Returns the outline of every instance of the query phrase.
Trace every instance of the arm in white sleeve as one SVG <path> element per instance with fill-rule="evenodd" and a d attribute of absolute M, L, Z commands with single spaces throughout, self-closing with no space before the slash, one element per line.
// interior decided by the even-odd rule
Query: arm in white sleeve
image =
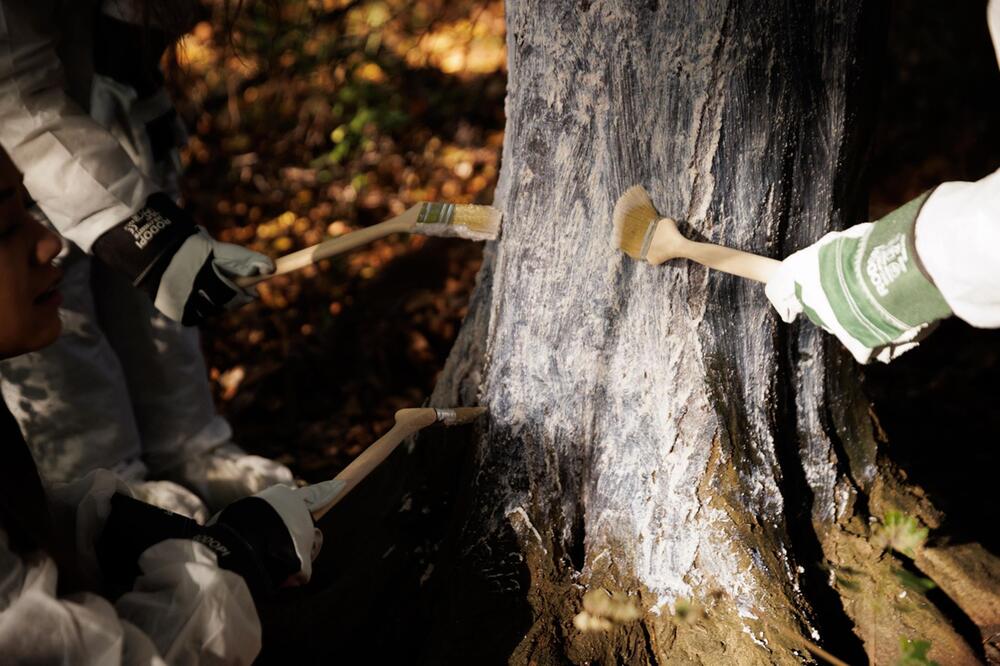
<path fill-rule="evenodd" d="M 45 554 L 25 559 L 8 549 L 7 535 L 0 530 L 0 652 L 6 663 L 99 663 L 114 666 L 125 664 L 164 664 L 154 645 L 145 634 L 121 619 L 108 601 L 94 594 L 77 594 L 67 598 L 59 598 L 56 593 L 58 575 L 54 561 Z"/>
<path fill-rule="evenodd" d="M 235 308 L 253 299 L 253 293 L 237 286 L 230 278 L 273 271 L 269 258 L 241 247 L 217 242 L 205 232 L 133 162 L 116 137 L 74 103 L 66 89 L 65 70 L 56 47 L 58 37 L 52 24 L 57 11 L 71 11 L 53 0 L 0 0 L 0 142 L 24 176 L 27 191 L 61 234 L 124 275 L 138 288 L 146 292 L 162 314 L 191 326 L 226 308 Z M 120 58 L 137 57 L 141 54 L 121 53 Z M 120 4 L 109 1 L 111 10 Z"/>
<path fill-rule="evenodd" d="M 149 548 L 140 558 L 139 565 L 142 572 L 131 591 L 120 597 L 115 606 L 120 616 L 147 633 L 167 663 L 193 666 L 204 663 L 251 664 L 260 651 L 262 633 L 254 602 L 242 577 L 218 566 L 215 554 L 205 545 L 190 540 L 170 539 Z"/>
<path fill-rule="evenodd" d="M 859 224 L 840 232 L 833 232 L 784 259 L 764 290 L 782 319 L 789 323 L 802 313 L 816 325 L 835 335 L 862 364 L 875 358 L 886 363 L 914 346 L 933 329 L 935 321 L 954 315 L 977 327 L 1000 327 L 1000 169 L 976 182 L 946 182 L 872 223 Z M 986 15 L 1000 64 L 1000 0 L 991 0 Z"/>
<path fill-rule="evenodd" d="M 8 549 L 5 535 L 0 531 L 0 653 L 12 661 L 119 664 L 190 664 L 209 663 L 250 664 L 260 651 L 261 627 L 247 586 L 239 575 L 218 567 L 214 553 L 204 545 L 181 539 L 166 540 L 147 549 L 139 560 L 140 573 L 131 590 L 122 595 L 114 605 L 102 597 L 88 593 L 57 597 L 57 568 L 52 558 L 42 555 L 27 561 Z M 75 520 L 79 558 L 85 571 L 96 565 L 92 544 L 110 510 L 110 497 L 123 486 L 107 471 L 98 471 L 75 483 L 53 490 L 53 511 L 56 529 Z M 79 508 L 75 513 L 66 510 L 75 502 Z"/>
<path fill-rule="evenodd" d="M 914 245 L 923 267 L 956 316 L 977 327 L 1000 327 L 1000 169 L 976 182 L 946 182 L 937 187 L 927 199 L 916 221 Z M 1000 0 L 990 0 L 987 9 L 987 23 L 1000 66 Z"/>
<path fill-rule="evenodd" d="M 87 251 L 99 236 L 143 208 L 149 196 L 158 191 L 156 185 L 143 175 L 113 136 L 75 104 L 64 89 L 63 68 L 56 50 L 57 34 L 38 25 L 48 3 L 6 1 L 0 2 L 0 142 L 24 175 L 26 187 L 41 209 L 63 235 Z"/>
<path fill-rule="evenodd" d="M 44 554 L 26 561 L 8 549 L 6 535 L 0 531 L 0 652 L 7 663 L 67 663 L 121 665 L 145 664 L 154 665 L 168 664 L 193 665 L 204 663 L 250 664 L 259 652 L 261 629 L 248 590 L 239 575 L 217 568 L 214 554 L 206 547 L 191 541 L 167 540 L 147 550 L 140 563 L 143 572 L 133 590 L 122 596 L 114 606 L 108 600 L 91 593 L 76 593 L 63 598 L 56 595 L 58 575 L 54 561 Z"/>
<path fill-rule="evenodd" d="M 1000 169 L 976 182 L 946 182 L 937 187 L 926 201 L 916 221 L 915 234 L 916 251 L 925 270 L 956 316 L 977 327 L 1000 327 Z M 1000 11 L 1000 3 L 994 2 L 992 6 Z"/>

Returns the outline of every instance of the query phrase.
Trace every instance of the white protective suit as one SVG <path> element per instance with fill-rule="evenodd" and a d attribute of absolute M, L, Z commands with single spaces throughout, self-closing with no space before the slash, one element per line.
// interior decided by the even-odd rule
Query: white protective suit
<path fill-rule="evenodd" d="M 7 533 L 0 529 L 0 662 L 7 664 L 29 663 L 127 665 L 250 664 L 261 647 L 261 627 L 247 585 L 239 575 L 217 567 L 215 554 L 202 544 L 182 539 L 165 540 L 147 549 L 140 559 L 141 574 L 132 589 L 113 603 L 91 592 L 79 592 L 63 597 L 57 595 L 58 572 L 55 561 L 44 553 L 25 558 L 10 549 Z M 110 510 L 110 498 L 114 492 L 128 492 L 124 484 L 108 471 L 99 470 L 72 484 L 49 490 L 55 527 L 75 532 L 76 558 L 83 581 L 97 581 L 97 562 L 93 547 Z"/>
<path fill-rule="evenodd" d="M 68 482 L 98 468 L 115 468 L 129 483 L 142 480 L 148 470 L 157 476 L 229 441 L 231 428 L 214 410 L 197 331 L 183 327 L 157 312 L 147 298 L 123 277 L 85 255 L 97 237 L 141 208 L 152 192 L 175 193 L 178 161 L 175 148 L 182 134 L 165 89 L 141 97 L 128 85 L 95 71 L 95 41 L 107 48 L 108 36 L 95 33 L 98 13 L 127 22 L 128 0 L 1 0 L 0 5 L 0 143 L 24 175 L 26 188 L 49 223 L 70 241 L 64 263 L 64 333 L 56 344 L 45 350 L 0 363 L 0 385 L 4 399 L 18 421 L 46 482 Z M 265 468 L 264 479 L 289 483 L 291 475 L 266 459 L 238 455 L 233 458 Z M 156 121 L 160 136 L 177 131 L 168 152 L 154 150 L 150 121 Z M 124 44 L 119 59 L 137 58 L 135 45 Z M 241 469 L 233 477 L 248 478 L 254 470 Z"/>

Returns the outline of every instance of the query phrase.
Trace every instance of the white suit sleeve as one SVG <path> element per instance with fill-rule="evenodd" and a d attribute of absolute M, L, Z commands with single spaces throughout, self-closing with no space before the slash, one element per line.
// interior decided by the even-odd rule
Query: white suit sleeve
<path fill-rule="evenodd" d="M 255 607 L 242 577 L 217 567 L 215 556 L 207 547 L 187 540 L 166 540 L 146 550 L 139 561 L 141 572 L 132 590 L 122 595 L 114 605 L 102 597 L 88 593 L 57 597 L 57 568 L 48 555 L 26 560 L 8 550 L 6 535 L 0 532 L 0 653 L 12 663 L 54 663 L 147 664 L 251 663 L 260 649 L 261 630 Z M 75 516 L 79 560 L 85 575 L 94 564 L 92 541 L 109 513 L 111 494 L 122 489 L 121 483 L 107 471 L 97 471 L 75 483 L 54 490 L 53 505 L 57 530 L 72 513 L 67 502 L 80 501 Z"/>
<path fill-rule="evenodd" d="M 0 142 L 24 175 L 26 187 L 46 215 L 61 233 L 87 251 L 100 235 L 129 217 L 143 206 L 148 196 L 159 190 L 137 167 L 115 138 L 74 102 L 65 91 L 63 68 L 56 50 L 57 35 L 40 27 L 31 2 L 0 1 Z"/>
<path fill-rule="evenodd" d="M 174 539 L 162 542 L 146 550 L 139 562 L 142 575 L 137 579 L 133 590 L 123 595 L 115 604 L 119 615 L 147 633 L 167 663 L 193 666 L 206 663 L 251 664 L 261 648 L 261 629 L 255 606 L 245 582 L 239 575 L 218 567 L 215 554 L 204 545 L 188 540 Z"/>
<path fill-rule="evenodd" d="M 56 564 L 46 555 L 26 561 L 8 549 L 6 534 L 0 533 L 0 651 L 7 663 L 57 663 L 144 664 L 157 665 L 165 663 L 147 635 L 120 618 L 111 604 L 101 597 L 87 593 L 61 598 L 56 595 L 57 577 Z"/>
<path fill-rule="evenodd" d="M 976 182 L 946 182 L 937 187 L 925 203 L 916 222 L 915 239 L 917 253 L 925 269 L 956 316 L 977 327 L 1000 327 L 1000 169 Z M 987 21 L 1000 66 L 1000 0 L 990 0 L 987 10 Z"/>
<path fill-rule="evenodd" d="M 1000 328 L 1000 170 L 976 182 L 947 182 L 937 187 L 925 203 L 916 222 L 915 237 L 916 251 L 926 271 L 956 316 L 977 327 Z"/>

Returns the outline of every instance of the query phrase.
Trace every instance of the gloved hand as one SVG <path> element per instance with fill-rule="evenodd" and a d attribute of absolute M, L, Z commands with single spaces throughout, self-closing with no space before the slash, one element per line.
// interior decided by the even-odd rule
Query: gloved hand
<path fill-rule="evenodd" d="M 812 245 L 787 257 L 767 284 L 765 290 L 767 296 L 784 321 L 791 322 L 802 312 L 816 325 L 837 336 L 859 363 L 868 363 L 873 357 L 886 363 L 915 346 L 931 329 L 933 322 L 951 315 L 952 311 L 921 265 L 914 243 L 914 229 L 919 212 L 929 192 L 875 222 L 860 224 L 841 232 L 829 233 Z"/>
<path fill-rule="evenodd" d="M 334 499 L 342 492 L 346 485 L 345 481 L 338 479 L 333 479 L 327 481 L 314 484 L 301 488 L 297 491 L 311 513 L 323 508 Z"/>
<path fill-rule="evenodd" d="M 234 284 L 230 277 L 271 273 L 274 265 L 268 257 L 235 245 L 216 241 L 203 229 L 195 225 L 188 213 L 174 204 L 166 194 L 158 193 L 149 197 L 145 207 L 120 224 L 101 235 L 93 245 L 93 253 L 108 265 L 125 273 L 135 285 L 149 294 L 158 310 L 168 317 L 187 325 L 193 325 L 226 309 L 234 308 L 253 300 L 253 293 Z"/>
<path fill-rule="evenodd" d="M 255 600 L 266 599 L 280 587 L 303 584 L 310 579 L 313 561 L 322 546 L 322 534 L 315 526 L 306 504 L 298 491 L 284 486 L 273 486 L 256 495 L 236 501 L 214 517 L 203 527 L 187 517 L 164 510 L 119 493 L 113 496 L 111 511 L 97 546 L 98 559 L 110 593 L 116 596 L 130 589 L 139 573 L 138 563 L 140 555 L 148 548 L 164 540 L 176 538 L 195 540 L 215 552 L 219 566 L 242 576 Z"/>
<path fill-rule="evenodd" d="M 232 503 L 209 521 L 202 533 L 194 538 L 216 552 L 220 565 L 240 573 L 247 581 L 252 593 L 256 590 L 269 594 L 279 587 L 303 585 L 311 579 L 312 563 L 322 547 L 322 534 L 315 526 L 307 506 L 299 492 L 286 486 L 279 485 L 270 487 L 255 495 Z"/>

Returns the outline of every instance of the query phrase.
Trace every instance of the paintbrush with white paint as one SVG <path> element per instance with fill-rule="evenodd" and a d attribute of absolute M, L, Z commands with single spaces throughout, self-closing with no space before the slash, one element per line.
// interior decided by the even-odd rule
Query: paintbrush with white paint
<path fill-rule="evenodd" d="M 461 425 L 472 422 L 487 411 L 482 407 L 458 407 L 454 408 L 409 408 L 396 411 L 394 427 L 370 446 L 331 480 L 303 488 L 299 491 L 316 522 L 338 503 L 359 483 L 389 456 L 403 440 L 424 428 L 437 423 L 447 426 Z"/>
<path fill-rule="evenodd" d="M 242 287 L 248 287 L 262 281 L 312 265 L 319 261 L 351 250 L 395 233 L 416 233 L 429 236 L 456 237 L 479 241 L 494 240 L 497 236 L 502 219 L 501 212 L 490 206 L 466 204 L 431 203 L 425 202 L 412 206 L 400 215 L 375 225 L 346 234 L 280 257 L 275 261 L 275 271 L 270 274 L 236 278 L 236 283 Z"/>
<path fill-rule="evenodd" d="M 656 265 L 675 258 L 686 258 L 720 271 L 766 283 L 781 262 L 770 258 L 711 243 L 691 241 L 681 234 L 674 220 L 661 216 L 653 205 L 648 194 L 642 186 L 637 185 L 628 189 L 617 201 L 613 214 L 614 244 L 631 257 Z"/>

